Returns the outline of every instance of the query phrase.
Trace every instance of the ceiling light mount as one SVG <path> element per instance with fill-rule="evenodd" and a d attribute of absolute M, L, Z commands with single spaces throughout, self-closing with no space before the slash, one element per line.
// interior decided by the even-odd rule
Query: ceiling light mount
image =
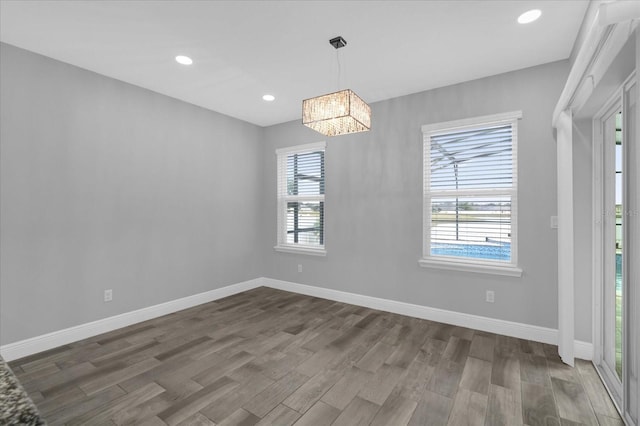
<path fill-rule="evenodd" d="M 335 49 L 338 49 L 346 46 L 347 44 L 346 40 L 341 36 L 337 36 L 337 37 L 331 39 L 329 42 Z"/>

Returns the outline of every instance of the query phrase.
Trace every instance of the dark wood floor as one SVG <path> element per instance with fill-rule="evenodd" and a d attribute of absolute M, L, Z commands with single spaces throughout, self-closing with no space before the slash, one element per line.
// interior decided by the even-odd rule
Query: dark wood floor
<path fill-rule="evenodd" d="M 49 424 L 224 425 L 431 425 L 619 425 L 623 424 L 590 363 L 580 361 L 575 369 L 561 363 L 553 346 L 403 316 L 267 288 L 260 288 L 18 360 L 10 364 Z"/>

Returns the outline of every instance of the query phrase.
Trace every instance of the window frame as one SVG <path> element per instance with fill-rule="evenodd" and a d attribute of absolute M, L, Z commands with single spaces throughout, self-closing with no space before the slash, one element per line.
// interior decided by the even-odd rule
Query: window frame
<path fill-rule="evenodd" d="M 510 112 L 431 124 L 422 125 L 423 141 L 423 210 L 422 256 L 418 263 L 423 267 L 521 277 L 523 271 L 518 265 L 518 159 L 517 153 L 518 145 L 518 120 L 522 118 L 522 111 Z M 431 255 L 431 226 L 432 212 L 431 204 L 432 198 L 452 195 L 465 196 L 511 196 L 511 261 L 457 257 L 453 256 Z M 431 138 L 436 135 L 507 124 L 512 125 L 512 187 L 495 189 L 481 188 L 454 190 L 431 191 Z"/>
<path fill-rule="evenodd" d="M 295 154 L 302 154 L 320 151 L 323 151 L 323 170 L 326 163 L 326 142 L 319 142 L 282 148 L 276 150 L 277 165 L 276 169 L 277 181 L 277 244 L 273 247 L 277 251 L 282 252 L 303 254 L 319 256 L 326 256 L 326 223 L 325 219 L 326 215 L 326 204 L 325 200 L 326 188 L 326 172 L 323 186 L 324 190 L 323 194 L 313 195 L 289 195 L 286 193 L 287 189 L 287 167 L 288 157 Z M 302 202 L 305 201 L 317 201 L 323 203 L 322 238 L 323 245 L 309 245 L 298 243 L 287 243 L 287 206 L 289 202 Z"/>

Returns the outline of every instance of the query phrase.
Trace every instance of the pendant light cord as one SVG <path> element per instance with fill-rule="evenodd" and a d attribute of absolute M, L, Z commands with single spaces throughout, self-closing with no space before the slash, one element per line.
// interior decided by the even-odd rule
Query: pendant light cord
<path fill-rule="evenodd" d="M 336 91 L 339 91 L 341 88 L 340 84 L 341 82 L 341 68 L 340 57 L 340 53 L 339 49 L 336 49 L 336 55 L 338 71 L 337 74 L 337 84 Z"/>

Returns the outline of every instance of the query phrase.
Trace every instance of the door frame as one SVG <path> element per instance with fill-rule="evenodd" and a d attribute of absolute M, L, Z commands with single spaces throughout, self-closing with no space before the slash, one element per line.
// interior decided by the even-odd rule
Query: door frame
<path fill-rule="evenodd" d="M 604 195 L 604 136 L 602 127 L 604 119 L 618 106 L 623 112 L 623 139 L 626 132 L 628 112 L 626 110 L 626 90 L 636 83 L 634 70 L 611 95 L 600 110 L 593 117 L 592 122 L 593 160 L 592 169 L 593 173 L 592 180 L 592 284 L 593 310 L 592 320 L 593 340 L 593 363 L 620 414 L 624 417 L 626 406 L 626 396 L 628 392 L 627 367 L 628 358 L 625 345 L 625 336 L 627 328 L 629 301 L 624 296 L 622 325 L 623 329 L 622 354 L 622 375 L 620 393 L 611 381 L 618 379 L 614 374 L 612 378 L 610 372 L 602 367 L 604 356 L 604 241 L 605 231 L 602 218 Z M 628 294 L 628 262 L 624 261 L 625 250 L 623 254 L 623 295 Z M 629 168 L 628 144 L 623 143 L 623 171 Z M 623 200 L 628 200 L 629 190 L 629 185 L 623 181 Z M 628 227 L 623 226 L 623 244 L 630 239 Z M 629 179 L 626 173 L 624 179 Z"/>

